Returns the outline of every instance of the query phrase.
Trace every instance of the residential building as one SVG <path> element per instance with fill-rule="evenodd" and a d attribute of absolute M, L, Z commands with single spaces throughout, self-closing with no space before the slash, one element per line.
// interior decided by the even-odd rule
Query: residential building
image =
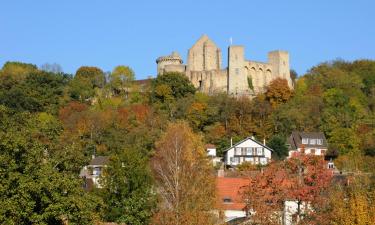
<path fill-rule="evenodd" d="M 217 197 L 217 208 L 224 213 L 225 221 L 226 222 L 240 218 L 244 218 L 247 217 L 247 211 L 246 204 L 242 196 L 242 191 L 250 184 L 250 180 L 246 178 L 237 178 L 221 177 L 217 177 L 216 181 Z"/>
<path fill-rule="evenodd" d="M 326 153 L 328 148 L 328 144 L 324 134 L 323 132 L 305 132 L 293 131 L 288 140 L 289 156 L 290 157 L 291 157 L 296 154 L 303 154 L 320 155 L 324 156 Z"/>
<path fill-rule="evenodd" d="M 100 179 L 102 175 L 104 169 L 107 165 L 109 161 L 109 157 L 107 156 L 99 156 L 97 157 L 93 156 L 92 159 L 89 164 L 82 169 L 80 173 L 80 177 L 84 179 L 85 183 L 84 184 L 84 189 L 87 190 L 91 190 L 93 187 L 100 188 L 102 187 L 100 183 Z"/>
<path fill-rule="evenodd" d="M 265 143 L 261 143 L 256 140 L 252 137 L 249 137 L 235 144 L 230 146 L 229 148 L 224 151 L 224 162 L 227 167 L 235 167 L 245 162 L 249 162 L 253 164 L 259 164 L 264 165 L 268 164 L 271 160 L 271 155 L 273 150 L 265 145 Z"/>

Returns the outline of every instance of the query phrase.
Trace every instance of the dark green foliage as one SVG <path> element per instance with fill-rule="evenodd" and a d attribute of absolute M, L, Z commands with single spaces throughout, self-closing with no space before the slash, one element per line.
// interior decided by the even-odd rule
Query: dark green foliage
<path fill-rule="evenodd" d="M 288 155 L 288 148 L 286 144 L 286 139 L 283 137 L 278 135 L 274 135 L 267 143 L 267 146 L 274 150 L 273 154 L 272 152 L 272 157 L 277 160 L 281 160 L 285 159 Z"/>
<path fill-rule="evenodd" d="M 16 80 L 11 76 L 7 76 L 4 71 L 1 77 L 0 75 L 0 104 L 6 105 L 8 107 L 16 110 L 17 111 L 44 112 L 56 113 L 61 103 L 64 92 L 64 88 L 71 78 L 65 74 L 57 74 L 37 71 L 27 74 L 23 80 Z"/>
<path fill-rule="evenodd" d="M 74 77 L 69 86 L 70 86 L 70 96 L 74 99 L 84 102 L 95 96 L 95 88 L 100 88 L 104 87 L 106 80 L 105 82 L 105 77 L 104 72 L 100 69 L 96 67 L 81 66 L 77 71 Z"/>

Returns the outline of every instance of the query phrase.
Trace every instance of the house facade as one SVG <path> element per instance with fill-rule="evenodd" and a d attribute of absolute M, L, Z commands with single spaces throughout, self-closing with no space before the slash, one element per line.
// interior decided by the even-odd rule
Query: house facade
<path fill-rule="evenodd" d="M 102 188 L 101 184 L 100 183 L 100 179 L 104 169 L 107 165 L 109 161 L 109 157 L 105 156 L 99 156 L 97 157 L 93 156 L 93 157 L 89 164 L 82 169 L 80 173 L 80 177 L 84 179 L 84 189 L 86 190 L 90 190 L 95 187 L 96 188 Z"/>
<path fill-rule="evenodd" d="M 300 154 L 304 154 L 319 155 L 324 156 L 327 152 L 328 148 L 328 144 L 324 134 L 323 132 L 305 132 L 293 131 L 288 140 L 289 156 L 287 157 L 292 157 L 293 155 Z"/>
<path fill-rule="evenodd" d="M 271 159 L 271 157 L 273 150 L 265 145 L 265 143 L 261 143 L 253 138 L 249 137 L 233 145 L 224 151 L 224 159 L 225 165 L 231 167 L 235 167 L 245 162 L 249 162 L 253 164 L 258 164 L 265 165 L 269 163 Z"/>

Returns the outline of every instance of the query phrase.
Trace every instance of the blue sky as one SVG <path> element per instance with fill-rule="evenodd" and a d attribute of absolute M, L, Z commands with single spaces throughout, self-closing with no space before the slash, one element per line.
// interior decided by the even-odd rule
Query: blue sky
<path fill-rule="evenodd" d="M 290 0 L 255 1 L 251 0 L 187 0 L 149 0 L 125 1 L 105 0 L 66 0 L 62 1 L 42 0 L 1 0 L 0 5 L 0 67 L 7 61 L 21 61 L 35 64 L 39 66 L 45 63 L 59 63 L 65 72 L 73 73 L 82 65 L 98 66 L 105 71 L 109 71 L 119 64 L 128 65 L 134 69 L 138 80 L 156 74 L 155 59 L 159 56 L 168 54 L 175 49 L 186 59 L 187 51 L 202 34 L 207 34 L 222 50 L 225 59 L 230 37 L 233 37 L 233 44 L 244 45 L 247 59 L 266 62 L 268 51 L 278 49 L 290 51 L 291 65 L 300 75 L 318 63 L 339 58 L 346 60 L 366 59 L 375 59 L 375 0 L 316 0 L 312 1 Z"/>

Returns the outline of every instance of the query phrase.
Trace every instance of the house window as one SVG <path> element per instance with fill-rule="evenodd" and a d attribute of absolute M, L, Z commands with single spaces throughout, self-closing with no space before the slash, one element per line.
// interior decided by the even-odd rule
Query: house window
<path fill-rule="evenodd" d="M 315 145 L 316 143 L 316 139 L 310 139 L 310 145 Z"/>
<path fill-rule="evenodd" d="M 267 164 L 267 159 L 265 158 L 260 158 L 260 163 L 263 165 Z"/>
<path fill-rule="evenodd" d="M 246 155 L 246 148 L 242 148 L 242 155 Z"/>
<path fill-rule="evenodd" d="M 315 149 L 310 149 L 310 153 L 314 155 L 315 155 Z"/>
<path fill-rule="evenodd" d="M 252 148 L 248 148 L 250 147 L 246 148 L 247 152 L 247 155 L 252 155 Z"/>
<path fill-rule="evenodd" d="M 94 167 L 93 170 L 93 174 L 92 175 L 100 176 L 101 172 L 101 168 L 99 167 Z"/>
<path fill-rule="evenodd" d="M 323 140 L 321 139 L 317 139 L 317 145 L 323 145 Z"/>
<path fill-rule="evenodd" d="M 302 138 L 302 144 L 308 144 L 308 138 Z"/>
<path fill-rule="evenodd" d="M 321 150 L 321 155 L 325 155 L 326 151 L 327 150 Z"/>
<path fill-rule="evenodd" d="M 259 147 L 258 149 L 257 147 L 257 155 L 263 155 L 263 148 Z"/>

